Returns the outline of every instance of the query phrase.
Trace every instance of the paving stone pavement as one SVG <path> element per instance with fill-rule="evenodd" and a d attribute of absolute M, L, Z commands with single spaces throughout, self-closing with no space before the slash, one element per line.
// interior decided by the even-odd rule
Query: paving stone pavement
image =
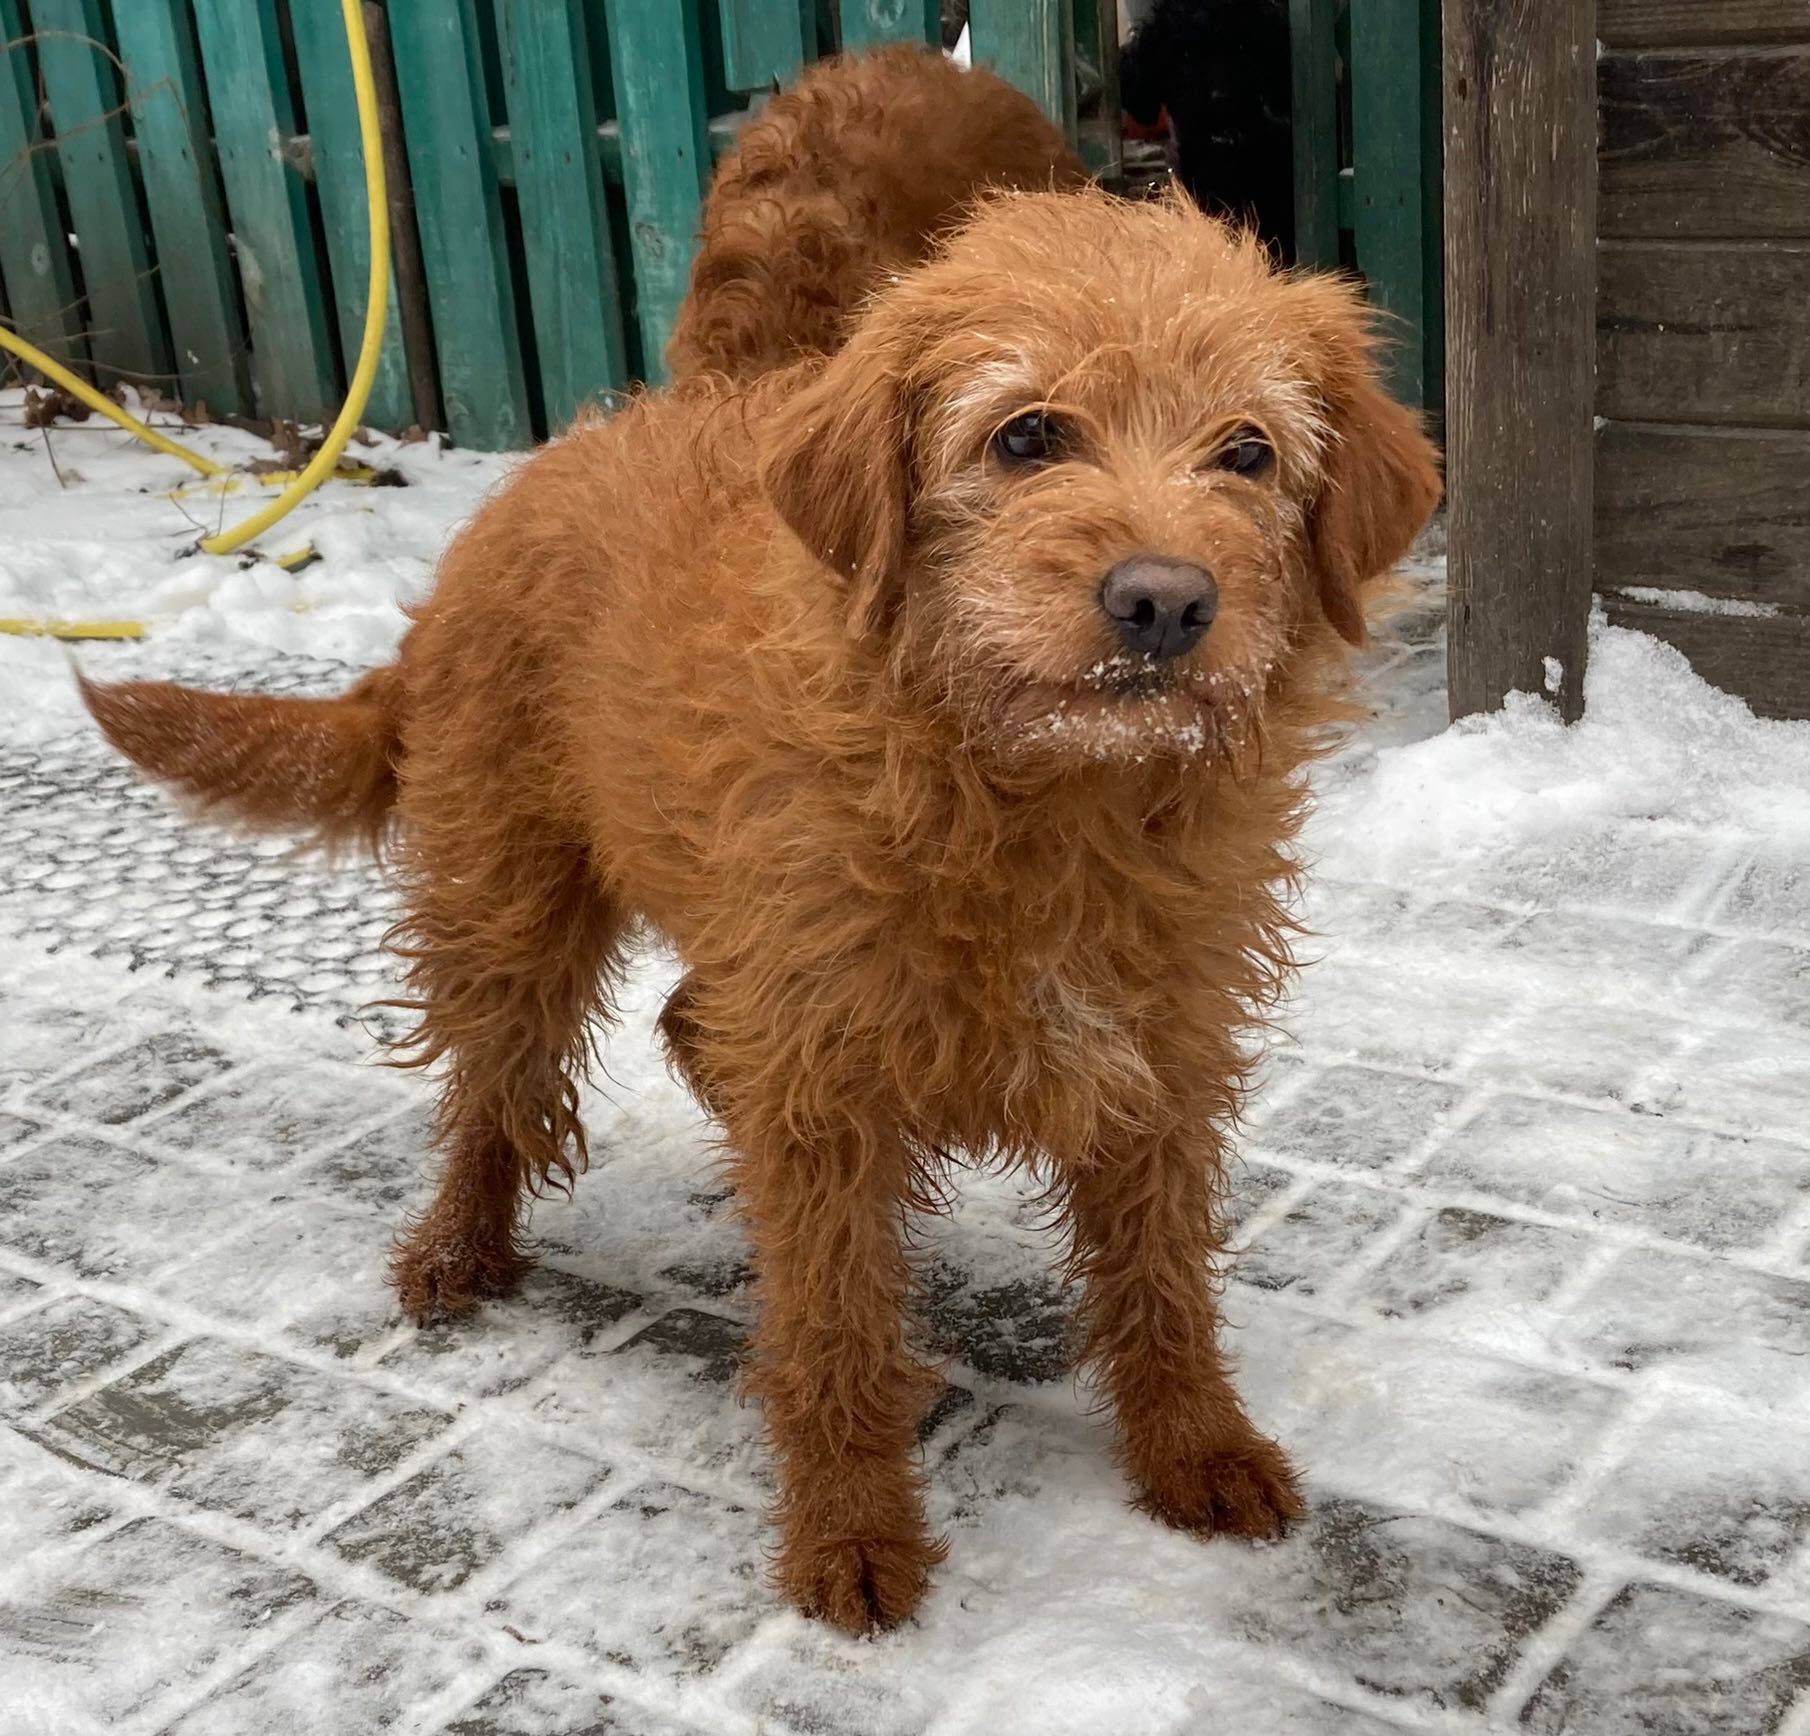
<path fill-rule="evenodd" d="M 1065 1373 L 1066 1310 L 1033 1198 L 979 1176 L 926 1251 L 926 1313 L 951 1383 L 924 1431 L 933 1513 L 953 1551 L 920 1623 L 878 1643 L 845 1642 L 784 1611 L 764 1582 L 769 1471 L 732 1381 L 750 1306 L 747 1255 L 713 1168 L 709 1128 L 659 1067 L 647 1030 L 670 971 L 657 957 L 638 970 L 589 1115 L 598 1161 L 572 1198 L 536 1212 L 545 1260 L 520 1296 L 460 1325 L 419 1333 L 396 1320 L 382 1280 L 387 1236 L 428 1175 L 425 1084 L 368 1063 L 390 901 L 375 877 L 187 827 L 85 737 L 0 750 L 0 1470 L 0 1731 L 6 1736 L 420 1732 L 424 1736 L 681 1736 L 1083 1731 L 1372 1736 L 1411 1730 L 1582 1736 L 1805 1736 L 1810 1730 L 1810 1047 L 1810 876 L 1718 840 L 1624 829 L 1564 866 L 1507 858 L 1471 902 L 1425 899 L 1411 887 L 1321 883 L 1309 911 L 1325 940 L 1252 1113 L 1232 1202 L 1241 1254 L 1225 1296 L 1247 1396 L 1307 1467 L 1315 1511 L 1287 1543 L 1260 1551 L 1173 1537 L 1127 1509 L 1100 1425 Z M 338 670 L 283 658 L 240 667 L 155 648 L 106 663 L 297 691 L 335 683 Z M 1437 693 L 1436 644 L 1408 637 L 1386 672 L 1398 722 Z"/>

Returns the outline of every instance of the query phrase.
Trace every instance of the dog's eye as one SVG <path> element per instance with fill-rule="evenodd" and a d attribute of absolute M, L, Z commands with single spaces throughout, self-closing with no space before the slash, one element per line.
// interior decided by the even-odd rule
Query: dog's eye
<path fill-rule="evenodd" d="M 1216 454 L 1212 462 L 1215 468 L 1241 476 L 1254 478 L 1265 474 L 1275 463 L 1275 451 L 1267 440 L 1255 430 L 1247 428 L 1239 430 L 1233 440 Z"/>
<path fill-rule="evenodd" d="M 1067 445 L 1066 431 L 1060 419 L 1044 411 L 1033 411 L 1014 417 L 995 432 L 992 443 L 996 454 L 1010 465 L 1029 465 L 1049 462 L 1061 457 Z"/>

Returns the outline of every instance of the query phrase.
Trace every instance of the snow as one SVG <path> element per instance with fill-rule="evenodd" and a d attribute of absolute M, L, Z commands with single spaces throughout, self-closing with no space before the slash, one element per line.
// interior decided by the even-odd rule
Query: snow
<path fill-rule="evenodd" d="M 1810 726 L 1756 720 L 1742 702 L 1699 681 L 1680 653 L 1645 635 L 1609 628 L 1599 621 L 1592 631 L 1585 718 L 1568 730 L 1540 699 L 1514 695 L 1501 713 L 1463 721 L 1433 739 L 1355 756 L 1344 777 L 1326 791 L 1308 838 L 1320 871 L 1338 879 L 1412 885 L 1421 893 L 1475 897 L 1483 877 L 1499 885 L 1515 866 L 1549 862 L 1553 879 L 1606 854 L 1611 859 L 1611 897 L 1631 890 L 1618 883 L 1648 846 L 1715 840 L 1732 848 L 1763 842 L 1792 849 L 1810 846 Z"/>
<path fill-rule="evenodd" d="M 1623 586 L 1613 594 L 1629 601 L 1674 609 L 1685 612 L 1752 618 L 1774 618 L 1782 613 L 1778 605 L 1761 601 L 1713 596 L 1691 589 L 1676 590 L 1656 587 Z"/>
<path fill-rule="evenodd" d="M 377 877 L 188 827 L 108 760 L 72 700 L 66 651 L 41 640 L 0 640 L 0 1672 L 4 1736 L 392 1729 L 435 1736 L 1119 1733 L 1142 1736 L 1386 1736 L 1406 1730 L 1804 1736 L 1810 1729 L 1810 1135 L 1810 726 L 1759 722 L 1651 638 L 1595 623 L 1582 723 L 1563 728 L 1542 695 L 1446 728 L 1437 559 L 1370 670 L 1377 712 L 1319 772 L 1304 916 L 1318 938 L 1242 1138 L 1226 1321 L 1249 1403 L 1305 1468 L 1315 1515 L 1282 1546 L 1198 1545 L 1129 1510 L 1103 1422 L 1059 1369 L 1065 1305 L 1034 1198 L 1001 1177 L 967 1177 L 958 1211 L 926 1233 L 926 1313 L 952 1381 L 925 1440 L 932 1519 L 953 1545 L 918 1623 L 878 1642 L 847 1642 L 784 1610 L 763 1582 L 772 1469 L 730 1377 L 750 1306 L 746 1247 L 726 1205 L 710 1127 L 666 1073 L 650 1028 L 675 966 L 652 950 L 635 967 L 586 1112 L 597 1157 L 573 1198 L 536 1208 L 543 1263 L 515 1300 L 426 1333 L 396 1320 L 382 1276 L 387 1239 L 430 1172 L 427 1083 L 375 1067 L 374 1026 L 356 1010 L 394 980 L 375 945 L 392 905 Z M 63 482 L 0 393 L 0 614 L 137 616 L 154 628 L 147 645 L 79 647 L 88 668 L 320 690 L 388 654 L 443 542 L 509 461 L 380 441 L 408 488 L 330 488 L 271 548 L 312 537 L 324 558 L 302 574 L 182 553 L 196 531 L 164 495 L 178 468 L 96 427 L 51 431 Z M 205 428 L 193 440 L 237 460 L 259 451 L 244 434 Z"/>
<path fill-rule="evenodd" d="M 372 666 L 386 660 L 403 628 L 402 607 L 426 593 L 436 550 L 515 461 L 507 456 L 447 450 L 438 436 L 410 444 L 379 434 L 353 440 L 347 458 L 406 479 L 406 489 L 372 488 L 331 480 L 258 540 L 253 549 L 274 558 L 312 542 L 322 562 L 292 574 L 266 558 L 208 556 L 195 549 L 199 538 L 246 517 L 281 489 L 241 474 L 234 492 L 224 495 L 178 460 L 151 451 L 104 418 L 27 430 L 22 392 L 6 389 L 0 399 L 0 617 L 71 620 L 142 620 L 174 640 L 220 645 L 253 645 Z M 219 424 L 190 428 L 161 413 L 148 413 L 129 393 L 127 407 L 175 440 L 224 464 L 271 459 L 270 445 L 253 434 Z"/>

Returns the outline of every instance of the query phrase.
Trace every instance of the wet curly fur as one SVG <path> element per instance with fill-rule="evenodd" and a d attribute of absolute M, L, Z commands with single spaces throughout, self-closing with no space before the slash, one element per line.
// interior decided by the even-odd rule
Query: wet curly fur
<path fill-rule="evenodd" d="M 903 45 L 818 62 L 744 127 L 736 146 L 718 167 L 702 215 L 699 249 L 667 353 L 668 374 L 678 382 L 711 371 L 746 380 L 807 355 L 833 352 L 861 299 L 888 276 L 918 263 L 982 190 L 1078 187 L 1086 173 L 1061 134 L 1029 98 L 986 70 L 965 71 L 936 52 Z"/>
<path fill-rule="evenodd" d="M 908 1223 L 938 1203 L 954 1153 L 1038 1176 L 1070 1234 L 1080 1353 L 1116 1421 L 1118 1455 L 1145 1509 L 1198 1535 L 1272 1536 L 1303 1509 L 1289 1461 L 1246 1417 L 1219 1341 L 1213 1280 L 1227 1149 L 1261 1027 L 1291 969 L 1286 905 L 1306 767 L 1341 704 L 1344 641 L 1362 640 L 1368 587 L 1400 558 L 1437 499 L 1436 462 L 1414 419 L 1379 389 L 1367 314 L 1343 282 L 1276 275 L 1259 246 L 1178 201 L 1134 206 L 1086 192 L 1003 196 L 868 304 L 840 351 L 738 387 L 716 375 L 579 427 L 526 462 L 455 540 L 392 668 L 340 701 L 197 699 L 167 685 L 90 688 L 90 706 L 116 746 L 186 791 L 268 822 L 278 810 L 330 837 L 389 827 L 421 1060 L 443 1064 L 438 1191 L 398 1244 L 392 1270 L 407 1312 L 425 1320 L 510 1291 L 528 1263 L 523 1217 L 531 1192 L 585 1167 L 578 1085 L 638 923 L 662 932 L 685 965 L 660 1026 L 675 1066 L 720 1121 L 759 1279 L 750 1373 L 779 1467 L 777 1582 L 798 1606 L 855 1631 L 909 1617 L 945 1547 L 927 1532 L 916 1431 L 939 1382 L 917 1351 Z M 1217 575 L 1220 611 L 1203 641 L 1170 664 L 1127 671 L 1100 602 L 1102 573 L 1138 551 L 1184 558 Z M 1061 416 L 1067 439 L 1042 465 L 1008 463 L 992 436 L 1029 407 Z M 1238 475 L 1219 456 L 1256 430 L 1275 452 L 1267 470 Z"/>

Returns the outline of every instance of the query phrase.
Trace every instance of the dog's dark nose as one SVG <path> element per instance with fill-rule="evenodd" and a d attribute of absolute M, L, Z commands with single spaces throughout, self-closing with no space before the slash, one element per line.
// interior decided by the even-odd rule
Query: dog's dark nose
<path fill-rule="evenodd" d="M 1100 593 L 1101 605 L 1128 650 L 1153 660 L 1172 659 L 1193 649 L 1214 622 L 1218 600 L 1217 585 L 1211 573 L 1197 565 L 1179 559 L 1142 555 L 1123 560 L 1108 571 Z"/>

